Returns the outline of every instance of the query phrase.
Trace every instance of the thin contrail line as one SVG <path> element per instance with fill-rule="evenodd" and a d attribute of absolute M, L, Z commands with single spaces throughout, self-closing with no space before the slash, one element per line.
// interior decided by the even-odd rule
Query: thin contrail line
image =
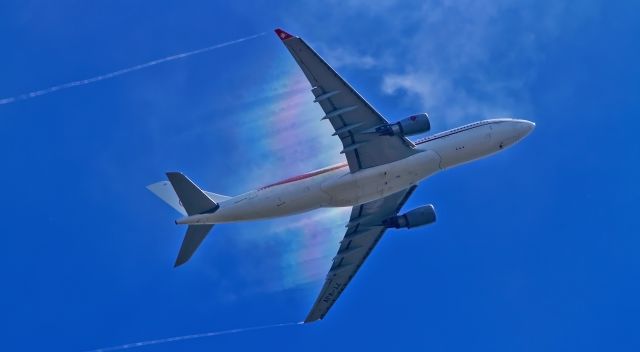
<path fill-rule="evenodd" d="M 86 352 L 101 352 L 116 351 L 140 347 L 145 346 L 165 343 L 177 341 L 194 339 L 215 336 L 231 334 L 265 329 L 279 327 L 304 324 L 301 322 L 291 322 L 289 323 L 285 323 L 268 325 L 255 327 L 243 328 L 220 331 L 195 334 L 159 339 L 126 344 L 110 347 L 91 350 Z"/>
<path fill-rule="evenodd" d="M 40 90 L 15 96 L 0 99 L 0 105 L 12 103 L 33 98 L 58 91 L 78 86 L 84 85 L 111 78 L 142 69 L 162 63 L 179 59 L 213 50 L 242 42 L 264 35 L 265 32 L 231 41 L 184 53 L 172 55 L 167 57 L 151 61 L 131 67 L 122 69 L 109 73 L 86 79 L 70 82 Z"/>

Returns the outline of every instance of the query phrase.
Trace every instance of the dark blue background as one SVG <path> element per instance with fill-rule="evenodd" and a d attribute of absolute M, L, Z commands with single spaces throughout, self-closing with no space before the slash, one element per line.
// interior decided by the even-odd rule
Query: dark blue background
<path fill-rule="evenodd" d="M 304 37 L 389 119 L 427 110 L 437 131 L 479 119 L 507 115 L 535 120 L 538 128 L 520 144 L 496 156 L 442 173 L 424 182 L 405 208 L 434 202 L 439 215 L 437 224 L 423 229 L 389 232 L 324 321 L 306 326 L 296 326 L 146 347 L 150 351 L 256 350 L 262 348 L 288 350 L 490 350 L 494 351 L 639 350 L 640 268 L 637 214 L 640 199 L 637 134 L 640 90 L 638 2 L 503 1 L 404 2 L 327 1 L 303 4 L 131 1 L 4 1 L 0 6 L 0 97 L 9 97 L 281 27 Z M 347 213 L 323 216 L 322 210 L 288 219 L 218 226 L 191 262 L 178 270 L 171 268 L 184 230 L 172 224 L 178 215 L 143 188 L 163 178 L 163 171 L 182 170 L 210 191 L 234 194 L 339 160 L 339 142 L 331 137 L 296 65 L 273 34 L 258 39 L 93 84 L 0 106 L 2 233 L 0 313 L 1 350 L 83 350 L 184 334 L 302 320 L 315 298 L 336 247 Z"/>

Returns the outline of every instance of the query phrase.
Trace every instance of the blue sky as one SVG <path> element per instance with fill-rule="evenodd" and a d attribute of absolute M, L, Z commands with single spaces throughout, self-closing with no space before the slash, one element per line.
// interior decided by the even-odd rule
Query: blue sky
<path fill-rule="evenodd" d="M 269 33 L 250 41 L 96 83 L 0 106 L 3 198 L 0 313 L 2 350 L 84 350 L 170 336 L 303 320 L 318 292 L 348 215 L 344 210 L 323 210 L 279 220 L 217 226 L 191 262 L 177 270 L 172 267 L 184 230 L 172 222 L 179 215 L 151 195 L 143 186 L 164 179 L 164 171 L 181 170 L 209 191 L 232 195 L 299 173 L 340 161 L 340 145 L 314 105 L 305 78 L 271 30 L 277 26 L 302 36 L 391 121 L 421 111 L 429 112 L 435 132 L 489 117 L 516 116 L 536 121 L 538 127 L 526 140 L 501 154 L 445 172 L 423 182 L 405 208 L 433 202 L 440 217 L 435 225 L 410 231 L 389 231 L 324 322 L 145 347 L 149 351 L 189 351 L 278 349 L 285 350 L 369 349 L 373 350 L 492 351 L 639 350 L 640 270 L 637 212 L 640 199 L 637 136 L 640 88 L 637 1 L 414 1 L 233 2 L 61 1 L 5 1 L 0 4 L 0 33 L 4 47 L 0 60 L 0 99 L 98 75 L 168 56 L 263 32 Z"/>

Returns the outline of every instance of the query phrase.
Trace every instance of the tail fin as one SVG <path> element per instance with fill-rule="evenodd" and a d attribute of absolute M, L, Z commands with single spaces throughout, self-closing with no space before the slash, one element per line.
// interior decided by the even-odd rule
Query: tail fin
<path fill-rule="evenodd" d="M 187 216 L 187 212 L 182 205 L 170 182 L 168 181 L 161 181 L 150 185 L 149 184 L 146 188 L 173 208 L 180 213 L 185 216 Z M 217 203 L 220 203 L 224 201 L 232 198 L 232 197 L 205 191 L 203 192 L 212 200 Z"/>
<path fill-rule="evenodd" d="M 151 191 L 166 202 L 184 215 L 193 215 L 207 213 L 213 213 L 219 208 L 219 204 L 184 175 L 178 172 L 168 172 L 167 176 L 173 189 L 173 193 L 169 188 L 167 182 L 161 182 L 146 187 Z M 214 225 L 209 224 L 207 225 L 189 225 L 174 266 L 176 267 L 185 263 L 189 260 L 205 238 Z"/>
<path fill-rule="evenodd" d="M 206 213 L 214 213 L 220 206 L 214 201 L 189 179 L 181 173 L 177 172 L 167 172 L 167 177 L 179 199 L 180 203 L 184 208 L 189 216 Z"/>

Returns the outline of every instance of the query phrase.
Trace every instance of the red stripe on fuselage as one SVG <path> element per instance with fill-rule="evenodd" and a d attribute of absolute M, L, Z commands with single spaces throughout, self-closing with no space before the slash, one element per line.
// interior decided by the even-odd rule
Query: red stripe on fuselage
<path fill-rule="evenodd" d="M 272 187 L 298 181 L 316 176 L 342 168 L 346 167 L 348 164 L 345 162 L 339 164 L 328 167 L 318 170 L 288 178 L 275 183 L 264 186 L 257 190 L 263 190 Z"/>

